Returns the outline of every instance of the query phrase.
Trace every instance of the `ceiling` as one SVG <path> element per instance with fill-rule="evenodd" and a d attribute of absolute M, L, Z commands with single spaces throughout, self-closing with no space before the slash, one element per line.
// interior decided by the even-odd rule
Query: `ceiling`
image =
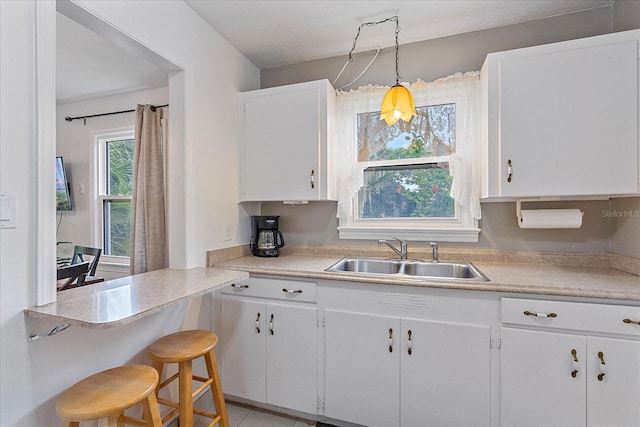
<path fill-rule="evenodd" d="M 56 104 L 60 105 L 104 96 L 168 86 L 168 72 L 138 55 L 133 54 L 94 32 L 57 12 L 56 27 Z"/>
<path fill-rule="evenodd" d="M 398 15 L 401 28 L 398 41 L 402 44 L 501 26 L 594 8 L 610 6 L 615 0 L 474 0 L 352 1 L 260 0 L 248 1 L 226 0 L 185 0 L 188 5 L 254 63 L 260 69 L 271 68 L 334 56 L 347 55 L 360 24 Z M 167 70 L 125 50 L 63 15 L 58 12 L 57 27 L 57 103 L 63 104 L 102 96 L 167 86 L 168 82 Z M 379 26 L 363 28 L 359 38 L 356 52 L 372 50 L 377 47 L 388 47 L 395 43 L 392 23 L 386 23 Z"/>
<path fill-rule="evenodd" d="M 502 26 L 579 11 L 612 5 L 614 0 L 465 0 L 361 1 L 329 0 L 309 1 L 291 0 L 287 1 L 185 0 L 191 7 L 247 57 L 260 69 L 270 68 L 347 54 L 351 48 L 353 40 L 360 25 L 365 22 L 371 22 L 398 15 L 400 26 L 399 43 L 403 44 Z M 378 46 L 387 47 L 395 43 L 392 22 L 380 26 L 363 28 L 359 38 L 356 52 L 372 50 Z"/>

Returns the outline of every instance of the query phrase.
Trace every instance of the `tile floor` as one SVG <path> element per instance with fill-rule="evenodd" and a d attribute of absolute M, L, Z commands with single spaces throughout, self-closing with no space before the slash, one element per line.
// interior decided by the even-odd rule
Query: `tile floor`
<path fill-rule="evenodd" d="M 306 427 L 315 426 L 315 422 L 283 415 L 279 415 L 259 409 L 253 408 L 227 403 L 227 410 L 229 418 L 230 427 Z M 215 412 L 211 398 L 209 393 L 205 393 L 195 404 L 196 407 L 206 411 Z M 209 425 L 210 419 L 204 417 L 194 416 L 194 427 L 205 427 Z M 168 424 L 168 427 L 178 427 L 178 419 Z"/>

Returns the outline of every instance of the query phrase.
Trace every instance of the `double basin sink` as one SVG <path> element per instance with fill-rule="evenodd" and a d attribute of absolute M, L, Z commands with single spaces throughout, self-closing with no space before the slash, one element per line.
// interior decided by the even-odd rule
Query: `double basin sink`
<path fill-rule="evenodd" d="M 429 262 L 413 260 L 386 259 L 346 257 L 324 270 L 328 272 L 334 272 L 368 274 L 384 276 L 393 275 L 397 277 L 412 278 L 419 278 L 441 280 L 472 281 L 487 281 L 489 280 L 479 269 L 469 262 Z"/>

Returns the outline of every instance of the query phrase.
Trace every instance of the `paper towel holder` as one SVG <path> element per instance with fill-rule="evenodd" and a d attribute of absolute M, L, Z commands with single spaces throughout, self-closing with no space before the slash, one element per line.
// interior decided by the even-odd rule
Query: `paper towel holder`
<path fill-rule="evenodd" d="M 558 197 L 548 197 L 546 198 L 532 198 L 518 199 L 516 202 L 516 214 L 518 222 L 522 222 L 523 218 L 522 219 L 522 214 L 521 203 L 524 202 L 534 202 L 553 201 L 557 201 L 561 199 Z M 581 211 L 582 216 L 584 216 L 584 212 Z"/>

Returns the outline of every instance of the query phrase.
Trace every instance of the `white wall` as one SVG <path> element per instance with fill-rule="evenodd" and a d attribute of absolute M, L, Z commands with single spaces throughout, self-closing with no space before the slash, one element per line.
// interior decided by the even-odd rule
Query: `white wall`
<path fill-rule="evenodd" d="M 56 324 L 24 318 L 22 310 L 35 304 L 34 262 L 37 244 L 35 226 L 38 215 L 34 198 L 36 183 L 34 52 L 34 0 L 25 0 L 18 2 L 0 1 L 0 186 L 0 190 L 16 192 L 18 201 L 18 225 L 16 229 L 0 231 L 0 423 L 4 427 L 26 427 L 59 425 L 54 404 L 59 393 L 74 382 L 97 371 L 125 363 L 149 362 L 145 348 L 156 338 L 181 328 L 207 327 L 211 321 L 209 299 L 196 300 L 191 305 L 184 303 L 120 328 L 100 330 L 71 327 L 58 335 L 30 343 L 26 340 L 30 333 L 49 331 Z M 186 113 L 183 150 L 186 156 L 185 199 L 191 203 L 183 207 L 187 220 L 175 226 L 184 228 L 189 249 L 185 261 L 189 266 L 204 265 L 206 250 L 239 244 L 236 238 L 224 243 L 221 227 L 213 227 L 214 220 L 231 221 L 237 233 L 240 216 L 236 201 L 235 175 L 236 163 L 236 93 L 259 87 L 259 72 L 253 65 L 211 28 L 183 2 L 162 2 L 130 1 L 126 2 L 79 2 L 155 51 L 183 68 L 185 93 L 183 102 Z"/>
<path fill-rule="evenodd" d="M 155 2 L 153 7 L 146 1 L 119 2 L 82 0 L 78 3 L 107 21 L 185 70 L 186 110 L 185 172 L 184 193 L 185 220 L 184 239 L 188 244 L 185 248 L 186 254 L 185 267 L 206 266 L 206 251 L 240 244 L 238 236 L 248 235 L 249 219 L 240 217 L 237 201 L 237 91 L 260 87 L 258 71 L 249 61 L 182 2 L 175 1 Z M 224 241 L 223 226 L 226 222 L 232 225 L 232 240 Z M 166 29 L 181 29 L 173 32 Z"/>

